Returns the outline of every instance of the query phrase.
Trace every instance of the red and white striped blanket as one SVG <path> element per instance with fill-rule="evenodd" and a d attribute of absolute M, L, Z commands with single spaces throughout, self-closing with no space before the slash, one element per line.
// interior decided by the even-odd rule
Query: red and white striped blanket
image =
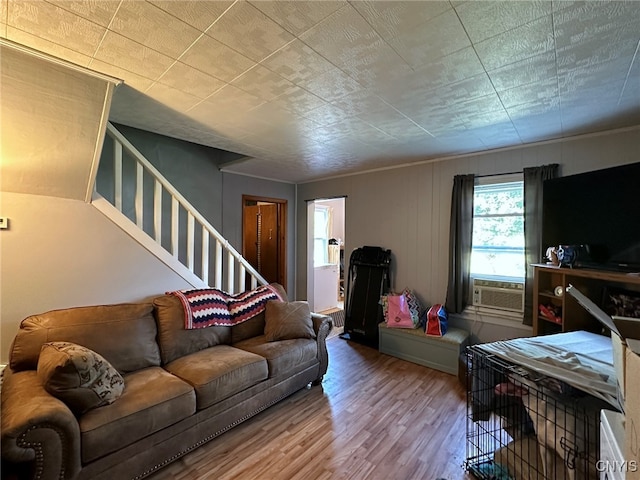
<path fill-rule="evenodd" d="M 279 301 L 283 300 L 275 289 L 268 284 L 249 291 L 233 295 L 217 289 L 195 289 L 167 292 L 181 299 L 185 312 L 185 329 L 194 329 L 212 326 L 232 326 L 244 322 L 265 310 L 267 302 L 273 300 Z"/>

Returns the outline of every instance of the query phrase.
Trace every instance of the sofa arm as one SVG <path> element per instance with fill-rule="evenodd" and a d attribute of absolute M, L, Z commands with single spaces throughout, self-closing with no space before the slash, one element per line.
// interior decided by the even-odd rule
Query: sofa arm
<path fill-rule="evenodd" d="M 313 383 L 316 385 L 322 382 L 323 377 L 327 370 L 328 366 L 328 354 L 326 344 L 327 337 L 333 326 L 333 321 L 330 316 L 316 313 L 312 313 L 312 318 L 314 330 L 316 334 L 318 353 L 317 353 L 320 364 L 318 378 Z"/>
<path fill-rule="evenodd" d="M 78 474 L 81 469 L 80 436 L 79 424 L 74 415 L 64 403 L 47 393 L 39 381 L 35 370 L 16 372 L 7 367 L 4 372 L 1 396 L 1 448 L 3 460 L 16 463 L 33 462 L 34 479 L 63 479 L 72 478 Z"/>

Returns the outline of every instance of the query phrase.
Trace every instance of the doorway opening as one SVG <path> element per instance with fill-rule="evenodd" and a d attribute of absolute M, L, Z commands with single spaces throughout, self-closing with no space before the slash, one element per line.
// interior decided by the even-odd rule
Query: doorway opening
<path fill-rule="evenodd" d="M 251 265 L 270 283 L 276 282 L 286 288 L 286 236 L 287 200 L 253 196 L 243 195 L 242 221 L 243 226 L 242 231 L 242 254 Z M 249 276 L 245 281 L 245 288 L 249 288 Z"/>
<path fill-rule="evenodd" d="M 345 264 L 344 254 L 345 238 L 345 197 L 326 199 L 317 199 L 308 203 L 308 217 L 307 297 L 312 311 L 328 313 L 338 310 L 342 310 L 344 305 L 344 286 Z"/>

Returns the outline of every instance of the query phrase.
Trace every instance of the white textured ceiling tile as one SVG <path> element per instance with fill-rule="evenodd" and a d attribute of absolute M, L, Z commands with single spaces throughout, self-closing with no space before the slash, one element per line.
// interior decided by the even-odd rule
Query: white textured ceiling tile
<path fill-rule="evenodd" d="M 173 59 L 150 48 L 146 47 L 116 33 L 109 31 L 106 35 L 98 50 L 95 55 L 96 59 L 119 67 L 125 70 L 136 72 L 142 69 L 150 78 L 154 80 L 161 76 L 173 63 Z"/>
<path fill-rule="evenodd" d="M 275 51 L 294 39 L 295 37 L 269 18 L 259 10 L 248 3 L 240 1 L 235 3 L 206 33 L 213 38 L 231 47 L 254 61 L 259 62 Z"/>
<path fill-rule="evenodd" d="M 105 28 L 54 5 L 43 1 L 39 2 L 28 1 L 24 2 L 13 1 L 8 5 L 7 18 L 8 27 L 13 27 L 27 33 L 35 35 L 47 41 L 64 46 L 68 49 L 85 55 L 92 56 L 99 44 L 105 32 Z"/>
<path fill-rule="evenodd" d="M 591 65 L 609 62 L 619 59 L 628 64 L 628 59 L 633 57 L 638 44 L 637 31 L 632 33 L 623 28 L 612 32 L 600 33 L 595 36 L 570 45 L 557 49 L 558 72 L 561 73 L 565 70 L 591 66 Z M 637 26 L 640 28 L 640 21 Z"/>
<path fill-rule="evenodd" d="M 613 125 L 619 126 L 616 116 L 614 112 L 619 109 L 617 96 L 609 93 L 604 89 L 598 90 L 591 90 L 590 93 L 599 96 L 594 97 L 589 101 L 584 101 L 572 95 L 563 95 L 561 98 L 561 113 L 562 117 L 563 133 L 567 134 L 572 132 L 579 127 L 582 133 L 584 128 L 592 128 L 597 122 L 600 127 L 607 122 Z M 601 111 L 602 117 L 593 117 L 593 110 Z"/>
<path fill-rule="evenodd" d="M 491 70 L 551 51 L 555 46 L 553 38 L 553 24 L 551 15 L 533 21 L 525 25 L 493 37 L 474 45 L 480 59 L 487 70 Z"/>
<path fill-rule="evenodd" d="M 201 144 L 206 145 L 220 145 L 229 146 L 229 139 L 223 136 L 216 135 L 208 131 L 203 131 L 202 128 L 198 128 L 198 124 L 194 122 L 193 124 L 185 122 L 178 123 L 176 122 L 172 122 L 162 129 L 170 129 L 181 139 L 187 139 L 195 137 L 193 136 L 205 138 L 207 140 Z M 227 154 L 227 152 L 221 151 L 220 154 Z"/>
<path fill-rule="evenodd" d="M 0 35 L 28 47 L 124 80 L 114 93 L 109 120 L 142 129 L 259 158 L 240 164 L 243 172 L 294 181 L 493 148 L 512 141 L 513 145 L 614 128 L 640 125 L 640 67 L 637 53 L 640 9 L 634 1 L 536 1 L 452 2 L 361 0 L 356 1 L 186 0 L 50 0 L 0 0 Z M 124 36 L 105 29 L 106 25 L 121 29 Z M 207 32 L 193 42 L 190 35 Z"/>
<path fill-rule="evenodd" d="M 365 54 L 360 60 L 345 68 L 346 73 L 357 81 L 363 86 L 370 89 L 376 89 L 396 84 L 413 71 L 409 65 L 390 47 L 386 45 L 379 49 L 374 57 Z"/>
<path fill-rule="evenodd" d="M 398 36 L 421 25 L 451 9 L 450 3 L 445 1 L 412 1 L 406 2 L 374 0 L 353 2 L 352 5 L 383 38 L 388 40 Z"/>
<path fill-rule="evenodd" d="M 446 152 L 450 152 L 453 154 L 460 154 L 477 151 L 480 151 L 484 149 L 484 145 L 482 144 L 481 140 L 474 136 L 468 134 L 464 130 L 458 131 L 453 131 L 447 134 L 444 134 L 438 137 L 438 141 L 442 146 L 442 150 Z"/>
<path fill-rule="evenodd" d="M 125 0 L 120 7 L 109 29 L 175 59 L 179 57 L 181 53 L 199 37 L 201 32 L 153 5 L 149 3 L 136 0 Z"/>
<path fill-rule="evenodd" d="M 429 115 L 434 108 L 442 104 L 442 99 L 437 96 L 431 89 L 424 88 L 420 90 L 407 91 L 404 96 L 397 96 L 391 101 L 385 99 L 391 106 L 409 118 L 413 118 L 422 114 Z"/>
<path fill-rule="evenodd" d="M 346 4 L 346 0 L 336 1 L 284 1 L 258 0 L 250 2 L 253 6 L 260 10 L 267 16 L 288 31 L 295 35 L 299 35 L 337 10 L 341 8 Z"/>
<path fill-rule="evenodd" d="M 495 149 L 513 145 L 517 145 L 523 143 L 517 130 L 509 120 L 508 121 L 493 123 L 487 126 L 472 129 L 469 133 L 479 139 L 487 149 Z"/>
<path fill-rule="evenodd" d="M 487 96 L 470 100 L 459 100 L 455 104 L 451 104 L 446 107 L 434 108 L 430 114 L 415 117 L 414 120 L 425 129 L 435 135 L 450 128 L 455 130 L 475 128 L 485 126 L 489 123 L 494 123 L 506 121 L 508 117 L 505 110 L 498 98 L 494 95 L 487 95 Z"/>
<path fill-rule="evenodd" d="M 225 82 L 181 62 L 175 62 L 163 75 L 158 81 L 164 85 L 181 90 L 190 95 L 203 99 L 214 93 L 216 91 L 226 85 Z"/>
<path fill-rule="evenodd" d="M 558 77 L 559 90 L 561 94 L 574 94 L 577 96 L 584 96 L 585 89 L 596 88 L 607 89 L 613 93 L 619 93 L 627 78 L 628 68 L 624 61 L 614 60 L 614 61 L 575 68 L 571 70 L 566 70 L 560 73 Z"/>
<path fill-rule="evenodd" d="M 108 27 L 116 12 L 122 0 L 48 0 L 61 8 L 100 25 L 104 27 Z"/>
<path fill-rule="evenodd" d="M 624 89 L 622 93 L 622 99 L 628 102 L 633 99 L 640 101 L 640 58 L 636 57 L 635 58 L 634 62 L 633 62 L 629 71 L 628 76 L 625 81 Z"/>
<path fill-rule="evenodd" d="M 508 121 L 508 116 L 506 111 L 497 96 L 489 95 L 485 97 L 480 98 L 458 105 L 454 110 L 456 117 L 464 122 L 467 128 L 476 128 L 503 122 Z"/>
<path fill-rule="evenodd" d="M 228 104 L 222 104 L 218 101 L 210 101 L 207 99 L 194 106 L 188 113 L 188 117 L 207 126 L 213 133 L 230 138 L 241 144 L 242 138 L 248 134 L 243 125 L 243 116 L 239 111 Z"/>
<path fill-rule="evenodd" d="M 376 113 L 367 113 L 359 116 L 359 118 L 374 126 L 389 135 L 404 140 L 420 138 L 424 136 L 430 136 L 428 132 L 421 128 L 415 122 L 393 109 L 391 113 L 384 112 Z"/>
<path fill-rule="evenodd" d="M 72 63 L 82 66 L 88 66 L 91 61 L 91 57 L 65 47 L 46 39 L 37 36 L 19 29 L 9 26 L 7 29 L 7 34 L 6 38 L 12 41 L 58 58 L 62 58 Z"/>
<path fill-rule="evenodd" d="M 260 65 L 257 65 L 244 73 L 233 81 L 231 84 L 237 87 L 267 101 L 269 101 L 281 96 L 286 96 L 297 90 L 296 86 L 288 80 Z"/>
<path fill-rule="evenodd" d="M 560 119 L 560 97 L 551 97 L 535 101 L 531 101 L 527 103 L 518 103 L 517 105 L 506 107 L 508 114 L 512 121 L 523 119 L 527 119 L 543 117 L 547 119 L 557 117 L 558 122 Z"/>
<path fill-rule="evenodd" d="M 339 10 L 313 28 L 301 35 L 300 39 L 327 59 L 331 59 L 332 63 L 363 85 L 368 86 L 378 85 L 386 81 L 390 81 L 411 71 L 408 66 L 359 14 L 356 10 L 348 6 Z"/>
<path fill-rule="evenodd" d="M 554 13 L 554 26 L 557 37 L 556 41 L 559 49 L 584 42 L 592 38 L 597 38 L 604 34 L 629 32 L 632 37 L 637 33 L 640 23 L 640 7 L 636 1 L 617 1 L 605 2 L 588 1 L 584 2 L 575 2 L 569 7 Z M 614 45 L 601 45 L 605 47 Z M 615 36 L 610 38 L 614 40 Z"/>
<path fill-rule="evenodd" d="M 166 12 L 201 31 L 205 31 L 210 26 L 234 3 L 233 0 L 182 0 L 178 1 L 174 0 L 147 0 L 152 4 L 160 8 Z"/>
<path fill-rule="evenodd" d="M 461 81 L 436 88 L 431 91 L 433 98 L 436 99 L 436 104 L 445 108 L 452 105 L 458 104 L 462 102 L 470 102 L 477 98 L 486 98 L 488 95 L 497 98 L 494 88 L 486 74 L 480 74 Z"/>
<path fill-rule="evenodd" d="M 472 42 L 477 43 L 526 24 L 534 20 L 551 14 L 552 10 L 551 1 L 472 1 L 456 7 L 456 11 L 460 18 Z"/>
<path fill-rule="evenodd" d="M 238 76 L 255 65 L 253 61 L 216 40 L 205 35 L 203 36 L 184 53 L 180 61 L 208 74 L 227 82 L 231 81 Z"/>
<path fill-rule="evenodd" d="M 291 129 L 299 133 L 304 136 L 308 136 L 308 133 L 321 126 L 320 124 L 301 115 L 293 114 L 293 112 L 288 112 L 292 115 L 287 119 L 287 123 L 289 124 Z"/>
<path fill-rule="evenodd" d="M 378 129 L 357 117 L 349 117 L 338 123 L 330 126 L 329 128 L 335 128 L 337 132 L 350 138 L 368 144 L 372 144 L 388 140 L 390 136 L 384 132 Z"/>
<path fill-rule="evenodd" d="M 123 80 L 124 84 L 125 84 L 140 92 L 143 92 L 153 84 L 153 80 L 141 76 L 135 73 L 128 71 L 116 66 L 103 62 L 99 60 L 93 59 L 90 64 L 90 68 L 97 71 L 114 77 Z"/>
<path fill-rule="evenodd" d="M 349 95 L 344 96 L 337 100 L 331 103 L 351 115 L 360 115 L 364 114 L 368 111 L 380 111 L 388 108 L 388 105 L 379 97 L 365 90 L 361 90 Z"/>
<path fill-rule="evenodd" d="M 192 95 L 160 83 L 154 83 L 145 93 L 154 100 L 178 112 L 185 113 L 194 105 L 201 101 L 201 98 Z"/>
<path fill-rule="evenodd" d="M 346 138 L 348 135 L 346 131 L 343 127 L 341 121 L 330 124 L 322 126 L 315 129 L 312 135 L 312 139 L 319 143 L 323 143 L 335 141 L 342 138 Z"/>
<path fill-rule="evenodd" d="M 296 84 L 311 80 L 316 76 L 335 68 L 331 63 L 308 46 L 299 40 L 294 40 L 261 62 L 261 64 L 285 78 Z"/>
<path fill-rule="evenodd" d="M 392 83 L 387 84 L 373 90 L 383 98 L 392 102 L 400 98 L 410 96 L 412 92 L 438 88 L 449 84 L 453 84 L 485 72 L 483 67 L 472 47 L 469 47 L 438 59 L 415 70 L 409 74 Z"/>
<path fill-rule="evenodd" d="M 488 72 L 489 77 L 495 88 L 498 92 L 529 84 L 536 84 L 542 81 L 557 81 L 557 75 L 556 56 L 555 52 L 546 52 L 539 55 L 522 60 Z"/>
<path fill-rule="evenodd" d="M 563 134 L 562 129 L 562 123 L 560 113 L 551 111 L 553 112 L 543 113 L 536 115 L 527 114 L 519 117 L 512 118 L 512 122 L 524 142 L 533 142 L 542 141 L 546 139 L 560 138 Z"/>
<path fill-rule="evenodd" d="M 323 126 L 324 126 L 339 122 L 350 116 L 348 114 L 339 108 L 328 104 L 324 105 L 304 113 L 304 116 L 314 121 Z"/>
<path fill-rule="evenodd" d="M 603 116 L 599 118 L 594 118 L 591 112 L 593 107 L 582 105 L 577 105 L 570 108 L 563 108 L 562 117 L 562 127 L 564 135 L 576 135 L 585 134 L 591 131 L 595 128 L 599 130 L 607 126 L 613 125 L 613 129 L 622 126 L 614 116 L 614 120 L 609 119 L 613 116 L 615 107 L 611 105 L 599 105 L 598 108 L 603 112 Z"/>
<path fill-rule="evenodd" d="M 399 35 L 387 40 L 397 53 L 414 68 L 428 63 L 462 49 L 470 47 L 471 43 L 467 37 L 464 29 L 455 12 L 451 9 L 433 19 L 410 30 L 401 31 Z"/>
<path fill-rule="evenodd" d="M 229 84 L 218 90 L 211 96 L 207 100 L 210 104 L 217 105 L 226 110 L 236 109 L 241 114 L 245 114 L 246 110 L 250 110 L 264 103 L 263 99 L 232 85 Z"/>
<path fill-rule="evenodd" d="M 559 102 L 559 96 L 557 79 L 551 78 L 545 81 L 540 81 L 516 87 L 500 92 L 499 96 L 504 106 L 508 109 L 515 106 L 535 102 L 545 103 L 550 102 Z"/>
<path fill-rule="evenodd" d="M 327 102 L 336 101 L 346 96 L 350 96 L 364 89 L 359 83 L 348 75 L 337 68 L 334 67 L 329 70 L 306 80 L 300 81 L 297 85 L 313 93 Z"/>
<path fill-rule="evenodd" d="M 327 104 L 328 103 L 317 96 L 299 87 L 295 87 L 287 96 L 278 97 L 274 101 L 281 107 L 297 115 L 304 115 L 308 112 L 318 108 Z"/>
<path fill-rule="evenodd" d="M 138 91 L 128 85 L 124 84 L 117 87 L 114 91 L 112 102 L 109 114 L 110 121 L 117 123 L 122 123 L 137 128 L 144 129 L 150 131 L 160 131 L 161 126 L 166 124 L 171 121 L 171 117 L 168 111 L 168 108 L 154 101 L 148 96 L 140 95 Z"/>

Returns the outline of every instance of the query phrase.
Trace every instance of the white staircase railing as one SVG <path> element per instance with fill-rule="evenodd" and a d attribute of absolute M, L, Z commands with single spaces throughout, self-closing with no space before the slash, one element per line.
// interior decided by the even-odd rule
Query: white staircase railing
<path fill-rule="evenodd" d="M 268 283 L 247 261 L 169 182 L 110 122 L 107 126 L 105 145 L 109 139 L 113 141 L 113 189 L 111 202 L 119 212 L 126 216 L 185 266 L 205 284 L 232 293 L 240 292 Z M 124 153 L 135 161 L 135 181 L 127 182 L 124 173 Z M 167 213 L 166 204 L 171 205 Z M 97 185 L 98 193 L 103 194 Z M 127 206 L 132 202 L 133 208 Z"/>

